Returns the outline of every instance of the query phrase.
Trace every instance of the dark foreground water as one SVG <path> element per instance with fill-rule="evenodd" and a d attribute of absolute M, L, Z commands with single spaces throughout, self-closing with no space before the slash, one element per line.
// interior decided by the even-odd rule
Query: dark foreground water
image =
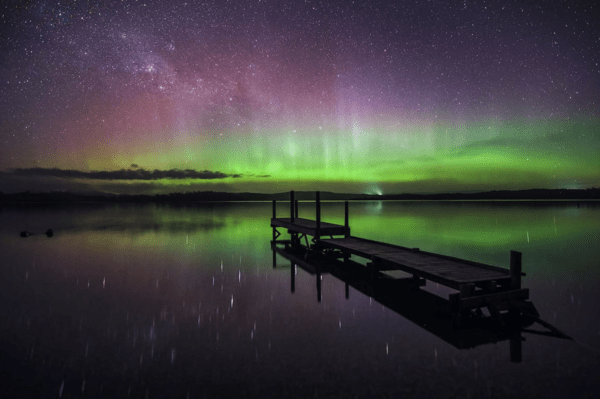
<path fill-rule="evenodd" d="M 295 292 L 291 293 L 289 261 L 278 257 L 279 266 L 273 270 L 270 246 L 271 203 L 252 203 L 180 206 L 132 205 L 25 208 L 0 208 L 0 386 L 3 397 L 101 397 L 176 398 L 263 397 L 396 397 L 485 398 L 507 397 L 598 398 L 600 393 L 600 204 L 507 202 L 359 202 L 350 204 L 351 227 L 354 235 L 507 267 L 510 249 L 523 252 L 524 286 L 531 289 L 531 299 L 545 320 L 577 340 L 523 333 L 522 362 L 510 362 L 508 340 L 460 350 L 352 288 L 346 300 L 343 283 L 328 274 L 322 277 L 322 301 L 318 303 L 315 277 L 299 269 L 295 279 Z M 326 221 L 343 222 L 343 207 L 339 204 L 325 203 L 322 210 Z M 313 216 L 312 204 L 300 203 L 300 216 Z M 25 239 L 18 235 L 24 229 L 38 234 Z M 53 238 L 40 234 L 50 227 L 55 231 Z M 434 283 L 426 288 L 444 294 Z M 280 214 L 287 213 L 288 205 L 281 203 Z"/>

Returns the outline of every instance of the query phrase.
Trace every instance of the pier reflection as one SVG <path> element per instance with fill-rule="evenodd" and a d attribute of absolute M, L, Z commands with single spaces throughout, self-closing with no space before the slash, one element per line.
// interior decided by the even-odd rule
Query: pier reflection
<path fill-rule="evenodd" d="M 322 293 L 322 274 L 330 274 L 345 283 L 345 298 L 349 298 L 351 288 L 367 296 L 458 349 L 468 349 L 483 345 L 506 341 L 510 341 L 510 362 L 522 362 L 522 345 L 525 340 L 524 334 L 533 334 L 565 339 L 572 339 L 539 317 L 537 312 L 510 313 L 499 315 L 486 315 L 481 312 L 472 312 L 466 320 L 462 318 L 457 324 L 457 314 L 452 309 L 450 301 L 420 288 L 425 285 L 425 280 L 410 278 L 395 278 L 384 273 L 366 268 L 365 266 L 348 258 L 335 259 L 301 245 L 291 246 L 289 242 L 279 241 L 270 243 L 273 254 L 273 267 L 277 268 L 277 254 L 290 261 L 291 277 L 291 293 L 295 291 L 295 272 L 297 267 L 316 277 L 317 299 L 321 303 Z"/>

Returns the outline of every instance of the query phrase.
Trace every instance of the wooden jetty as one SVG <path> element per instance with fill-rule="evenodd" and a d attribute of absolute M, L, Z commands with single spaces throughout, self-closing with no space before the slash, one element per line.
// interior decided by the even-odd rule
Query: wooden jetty
<path fill-rule="evenodd" d="M 341 225 L 323 222 L 321 218 L 320 195 L 316 192 L 316 219 L 312 220 L 298 217 L 298 202 L 294 200 L 293 190 L 290 194 L 290 218 L 276 218 L 276 201 L 273 201 L 273 216 L 271 220 L 271 226 L 273 230 L 273 245 L 282 244 L 293 247 L 301 245 L 303 238 L 305 244 L 311 251 L 337 259 L 348 260 L 352 257 L 363 258 L 366 262 L 365 268 L 372 271 L 372 276 L 377 276 L 376 272 L 398 270 L 410 274 L 419 285 L 424 285 L 427 280 L 441 284 L 458 291 L 449 295 L 449 301 L 453 311 L 459 318 L 466 315 L 471 311 L 478 311 L 482 308 L 487 308 L 491 314 L 499 317 L 502 311 L 518 313 L 525 309 L 531 311 L 532 304 L 528 302 L 529 290 L 521 287 L 522 268 L 520 252 L 510 251 L 510 268 L 508 269 L 420 250 L 356 237 L 350 234 L 348 202 L 345 202 L 345 224 Z M 290 240 L 278 240 L 281 235 L 277 228 L 285 228 L 290 235 Z M 309 244 L 308 236 L 312 237 Z"/>
<path fill-rule="evenodd" d="M 303 245 L 293 246 L 274 243 L 270 244 L 273 252 L 288 260 L 290 264 L 291 293 L 296 290 L 296 273 L 298 268 L 316 277 L 317 299 L 321 303 L 322 293 L 322 275 L 328 274 L 345 283 L 345 297 L 349 298 L 351 288 L 365 295 L 458 349 L 468 349 L 487 344 L 509 341 L 510 361 L 515 362 L 522 362 L 522 351 L 523 333 L 533 334 L 564 339 L 571 339 L 547 323 L 540 320 L 539 315 L 532 304 L 522 313 L 509 313 L 500 319 L 494 315 L 473 314 L 458 324 L 450 301 L 427 291 L 418 289 L 426 283 L 423 279 L 416 280 L 410 277 L 404 278 L 396 278 L 379 271 L 370 270 L 360 263 L 347 258 L 341 259 L 333 258 L 322 252 L 313 250 Z M 546 329 L 542 330 L 529 328 L 536 322 Z M 274 257 L 273 268 L 278 267 Z"/>

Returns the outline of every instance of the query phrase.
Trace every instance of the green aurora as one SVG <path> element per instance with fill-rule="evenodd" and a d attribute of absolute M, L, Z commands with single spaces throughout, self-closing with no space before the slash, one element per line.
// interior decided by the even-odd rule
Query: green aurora
<path fill-rule="evenodd" d="M 148 148 L 146 154 L 131 155 L 146 144 L 143 140 L 127 146 L 130 150 L 106 153 L 90 151 L 87 170 L 106 170 L 127 169 L 131 164 L 144 169 L 200 169 L 208 166 L 213 170 L 224 171 L 237 175 L 218 179 L 159 179 L 150 181 L 78 179 L 54 179 L 62 187 L 77 187 L 91 190 L 124 193 L 163 193 L 210 190 L 272 192 L 290 190 L 324 190 L 345 192 L 394 193 L 427 193 L 539 188 L 583 188 L 600 186 L 600 124 L 594 119 L 508 123 L 472 123 L 463 125 L 439 123 L 396 126 L 396 130 L 382 123 L 361 127 L 359 136 L 351 131 L 317 132 L 309 130 L 286 134 L 282 131 L 249 135 L 232 154 L 231 146 L 208 142 L 194 145 L 175 143 L 154 151 Z M 65 161 L 64 169 L 71 165 Z"/>

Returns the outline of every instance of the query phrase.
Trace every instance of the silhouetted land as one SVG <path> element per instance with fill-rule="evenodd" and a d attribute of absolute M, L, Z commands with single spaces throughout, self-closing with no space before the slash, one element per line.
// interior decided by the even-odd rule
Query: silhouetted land
<path fill-rule="evenodd" d="M 131 202 L 135 203 L 154 202 L 161 203 L 184 202 L 217 202 L 240 201 L 269 201 L 273 200 L 284 201 L 289 200 L 289 192 L 268 194 L 256 193 L 236 193 L 205 191 L 194 192 L 148 195 L 81 194 L 66 192 L 54 192 L 38 193 L 26 192 L 7 194 L 0 193 L 0 204 L 31 203 L 63 203 L 86 202 Z M 321 192 L 321 200 L 585 200 L 600 200 L 600 188 L 590 188 L 588 189 L 543 189 L 490 191 L 486 192 L 472 193 L 407 194 L 391 194 L 381 195 Z M 298 200 L 314 200 L 316 194 L 312 191 L 297 191 L 294 196 Z"/>

